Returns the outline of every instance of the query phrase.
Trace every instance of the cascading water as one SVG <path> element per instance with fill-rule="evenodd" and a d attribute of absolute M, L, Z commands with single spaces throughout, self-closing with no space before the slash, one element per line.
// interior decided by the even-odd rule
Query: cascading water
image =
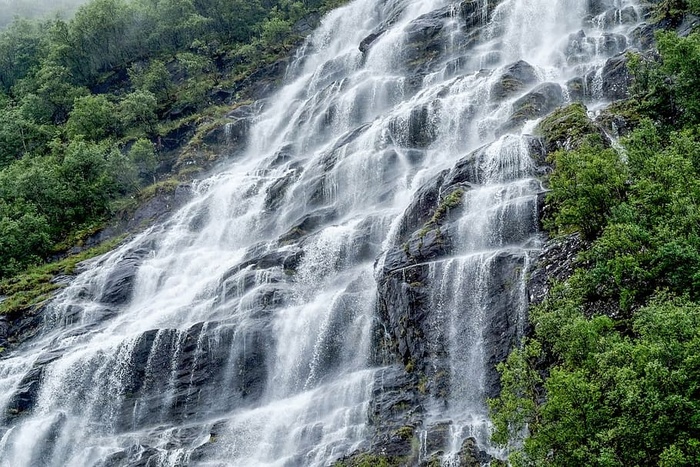
<path fill-rule="evenodd" d="M 386 354 L 426 368 L 426 376 L 445 382 L 425 391 L 420 424 L 449 426 L 449 443 L 440 447 L 443 464 L 459 465 L 462 442 L 471 436 L 487 450 L 489 426 L 485 404 L 495 363 L 504 357 L 493 350 L 493 329 L 518 341 L 526 307 L 525 272 L 532 253 L 538 249 L 537 200 L 541 190 L 533 157 L 532 120 L 575 97 L 576 89 L 593 89 L 606 59 L 629 47 L 629 33 L 642 17 L 642 9 L 632 0 L 465 0 L 357 0 L 328 15 L 289 68 L 285 86 L 266 102 L 250 131 L 248 148 L 221 172 L 196 184 L 193 200 L 167 222 L 142 233 L 112 253 L 93 261 L 45 310 L 42 332 L 0 360 L 0 463 L 3 467 L 148 465 L 321 466 L 358 451 L 370 451 L 384 420 L 369 417 L 384 388 Z M 388 278 L 399 274 L 405 290 L 425 288 L 426 332 L 410 341 L 376 313 L 380 301 L 394 317 L 405 312 L 387 297 Z M 407 226 L 420 195 L 431 184 L 439 188 L 438 201 L 452 193 L 451 209 L 459 214 L 452 224 L 436 229 L 443 212 L 421 217 L 413 238 Z M 422 248 L 432 240 L 442 253 L 391 269 L 392 257 L 403 254 L 410 263 L 414 247 Z M 429 455 L 429 434 L 414 426 L 422 445 L 410 462 L 417 464 Z M 424 284 L 405 282 L 416 267 L 425 268 Z M 599 90 L 578 96 L 591 101 L 604 97 Z"/>

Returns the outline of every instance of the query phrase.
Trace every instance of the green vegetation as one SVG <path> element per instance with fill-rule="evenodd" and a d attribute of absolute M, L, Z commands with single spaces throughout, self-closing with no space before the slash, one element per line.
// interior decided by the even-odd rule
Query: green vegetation
<path fill-rule="evenodd" d="M 542 137 L 545 147 L 549 150 L 553 150 L 560 149 L 559 144 L 563 143 L 568 149 L 575 148 L 579 146 L 593 135 L 598 134 L 598 130 L 588 117 L 586 107 L 579 103 L 574 103 L 568 106 L 557 109 L 542 120 L 537 129 L 538 135 Z"/>
<path fill-rule="evenodd" d="M 352 457 L 348 459 L 339 461 L 334 464 L 334 467 L 397 467 L 402 465 L 406 465 L 406 458 L 368 454 L 360 454 L 360 455 Z"/>
<path fill-rule="evenodd" d="M 490 402 L 495 426 L 494 442 L 512 447 L 511 464 L 519 466 L 688 466 L 700 464 L 700 134 L 700 32 L 681 38 L 672 33 L 659 33 L 657 37 L 661 59 L 655 62 L 633 57 L 630 65 L 635 77 L 634 98 L 624 109 L 639 117 L 637 128 L 621 141 L 621 151 L 604 148 L 595 130 L 584 132 L 581 145 L 554 153 L 548 202 L 553 209 L 544 225 L 553 235 L 578 232 L 591 243 L 579 256 L 578 267 L 568 280 L 554 285 L 544 302 L 530 311 L 534 334 L 499 367 L 503 391 L 500 397 Z M 699 2 L 663 2 L 661 12 L 668 16 L 671 7 L 698 8 Z M 565 132 L 567 122 L 560 119 L 548 131 Z M 521 447 L 512 441 L 525 437 Z"/>
<path fill-rule="evenodd" d="M 0 295 L 6 295 L 8 298 L 0 302 L 0 314 L 9 314 L 21 311 L 41 303 L 51 297 L 56 290 L 62 287 L 61 283 L 55 281 L 56 276 L 74 274 L 78 263 L 107 252 L 114 248 L 122 239 L 115 239 L 93 248 L 87 249 L 77 254 L 69 256 L 59 261 L 31 268 L 18 275 L 0 281 Z"/>
<path fill-rule="evenodd" d="M 91 0 L 78 7 L 72 19 L 16 19 L 0 31 L 0 279 L 8 278 L 42 262 L 68 245 L 67 239 L 75 237 L 77 232 L 105 221 L 149 185 L 174 175 L 167 172 L 176 163 L 176 155 L 164 151 L 162 139 L 183 125 L 218 120 L 209 108 L 224 114 L 227 109 L 221 104 L 229 89 L 252 72 L 286 54 L 301 38 L 294 25 L 315 12 L 321 13 L 343 2 L 332 0 Z M 12 0 L 18 14 L 31 2 Z M 60 5 L 72 6 L 79 2 L 64 2 Z"/>
<path fill-rule="evenodd" d="M 453 191 L 442 200 L 433 215 L 428 224 L 437 225 L 447 214 L 450 210 L 456 208 L 461 204 L 465 191 L 463 188 L 458 188 Z"/>

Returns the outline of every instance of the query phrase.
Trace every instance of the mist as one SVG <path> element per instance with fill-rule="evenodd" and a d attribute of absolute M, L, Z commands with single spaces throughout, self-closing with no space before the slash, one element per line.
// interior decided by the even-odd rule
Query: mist
<path fill-rule="evenodd" d="M 56 15 L 66 18 L 72 15 L 79 5 L 87 2 L 89 0 L 0 0 L 0 29 L 6 27 L 17 16 L 25 18 L 39 18 Z"/>

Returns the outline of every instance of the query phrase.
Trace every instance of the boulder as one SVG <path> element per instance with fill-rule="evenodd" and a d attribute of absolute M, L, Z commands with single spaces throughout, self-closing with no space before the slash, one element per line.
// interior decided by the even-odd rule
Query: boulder
<path fill-rule="evenodd" d="M 629 88 L 632 82 L 632 78 L 627 65 L 628 58 L 624 55 L 618 55 L 618 56 L 608 59 L 602 71 L 603 89 L 603 94 L 604 98 L 612 101 L 625 99 L 629 97 Z"/>
<path fill-rule="evenodd" d="M 564 102 L 564 95 L 560 85 L 553 83 L 545 83 L 538 86 L 524 96 L 513 103 L 513 109 L 511 115 L 506 123 L 496 130 L 496 134 L 500 135 L 519 132 L 526 121 L 535 119 L 546 115 Z"/>
<path fill-rule="evenodd" d="M 506 67 L 506 68 L 491 89 L 490 95 L 492 100 L 499 102 L 523 91 L 538 80 L 536 70 L 531 65 L 524 61 L 520 60 Z"/>
<path fill-rule="evenodd" d="M 535 129 L 535 134 L 541 137 L 545 154 L 550 154 L 560 149 L 570 150 L 578 148 L 582 144 L 591 136 L 597 137 L 600 143 L 607 144 L 607 139 L 603 131 L 588 117 L 587 109 L 582 103 L 574 103 L 556 110 L 542 120 Z"/>
<path fill-rule="evenodd" d="M 367 52 L 371 47 L 374 42 L 386 32 L 386 30 L 377 31 L 372 33 L 366 37 L 360 42 L 359 49 L 363 54 Z"/>
<path fill-rule="evenodd" d="M 137 272 L 140 265 L 147 252 L 144 250 L 137 250 L 125 256 L 112 270 L 102 286 L 98 299 L 100 303 L 113 306 L 121 305 L 127 302 L 131 297 Z"/>
<path fill-rule="evenodd" d="M 425 105 L 418 107 L 412 109 L 409 114 L 400 116 L 390 122 L 388 130 L 393 141 L 401 147 L 423 149 L 429 146 L 438 139 L 438 131 L 435 117 L 438 113 L 440 108 L 440 101 L 436 101 L 430 105 Z"/>

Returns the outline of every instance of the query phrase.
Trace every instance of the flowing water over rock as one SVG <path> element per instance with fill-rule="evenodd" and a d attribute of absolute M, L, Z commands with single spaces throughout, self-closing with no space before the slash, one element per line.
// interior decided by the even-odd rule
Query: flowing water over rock
<path fill-rule="evenodd" d="M 4 467 L 47 466 L 322 466 L 358 452 L 381 453 L 410 466 L 437 460 L 445 465 L 477 465 L 500 453 L 489 447 L 486 398 L 499 392 L 495 366 L 522 337 L 527 300 L 525 277 L 531 256 L 539 249 L 538 207 L 543 189 L 538 178 L 545 170 L 542 143 L 527 134 L 539 118 L 566 102 L 580 99 L 592 104 L 624 95 L 627 78 L 621 53 L 641 40 L 645 7 L 632 0 L 357 0 L 327 16 L 290 66 L 285 84 L 245 126 L 249 146 L 217 174 L 195 185 L 193 200 L 167 222 L 146 231 L 117 250 L 86 265 L 83 273 L 43 311 L 42 331 L 0 361 L 0 464 Z"/>

